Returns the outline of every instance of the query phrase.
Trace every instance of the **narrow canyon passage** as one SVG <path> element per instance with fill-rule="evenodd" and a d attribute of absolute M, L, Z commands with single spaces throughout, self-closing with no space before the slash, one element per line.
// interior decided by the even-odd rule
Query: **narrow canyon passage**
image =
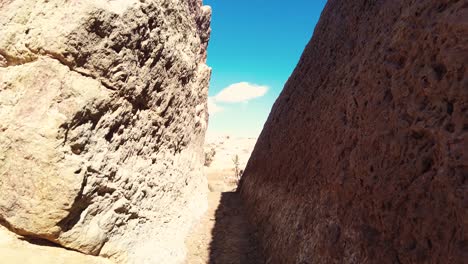
<path fill-rule="evenodd" d="M 186 241 L 188 251 L 187 260 L 187 264 L 203 264 L 207 263 L 212 264 L 255 264 L 264 263 L 257 245 L 254 229 L 250 226 L 245 217 L 241 200 L 238 193 L 232 192 L 210 192 L 208 197 L 209 201 L 209 208 L 199 223 L 195 225 L 190 235 Z"/>

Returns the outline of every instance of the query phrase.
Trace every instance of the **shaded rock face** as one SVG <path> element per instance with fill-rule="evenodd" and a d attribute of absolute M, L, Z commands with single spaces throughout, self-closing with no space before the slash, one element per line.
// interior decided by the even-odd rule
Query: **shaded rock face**
<path fill-rule="evenodd" d="M 0 2 L 0 141 L 0 219 L 11 230 L 22 235 L 45 239 L 88 254 L 110 257 L 118 260 L 139 263 L 170 263 L 179 261 L 184 257 L 183 240 L 191 225 L 206 209 L 207 184 L 203 176 L 203 144 L 207 121 L 207 92 L 211 70 L 206 65 L 206 50 L 210 32 L 211 8 L 202 5 L 201 0 L 117 1 L 14 0 Z"/>
<path fill-rule="evenodd" d="M 245 171 L 241 191 L 252 221 L 259 226 L 263 247 L 270 263 L 461 263 L 468 258 L 467 222 L 468 132 L 468 5 L 467 1 L 427 0 L 415 1 L 391 0 L 369 1 L 346 1 L 330 0 L 326 7 L 316 30 L 297 67 L 274 106 Z"/>

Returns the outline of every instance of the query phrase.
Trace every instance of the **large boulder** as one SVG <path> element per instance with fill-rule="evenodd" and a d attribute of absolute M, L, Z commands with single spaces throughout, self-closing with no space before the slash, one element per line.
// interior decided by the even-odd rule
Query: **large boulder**
<path fill-rule="evenodd" d="M 208 86 L 211 70 L 206 65 L 206 50 L 210 32 L 211 8 L 202 5 L 201 0 L 162 0 L 156 1 L 112 0 L 9 0 L 0 2 L 0 221 L 10 229 L 20 235 L 48 240 L 68 248 L 94 255 L 99 255 L 133 263 L 169 263 L 181 261 L 184 256 L 184 238 L 191 225 L 206 209 L 207 182 L 203 175 L 203 145 L 207 121 L 207 104 Z"/>
<path fill-rule="evenodd" d="M 44 245 L 43 241 L 40 242 L 43 243 L 39 245 L 32 243 L 30 243 L 35 241 L 27 241 L 22 237 L 11 232 L 2 226 L 0 226 L 0 255 L 3 263 L 12 264 L 31 264 L 29 263 L 38 264 L 113 264 L 112 261 L 101 257 L 86 255 L 72 250 L 68 250 L 58 247 Z"/>
<path fill-rule="evenodd" d="M 468 258 L 468 67 L 468 1 L 430 0 L 407 1 L 403 0 L 358 0 L 352 1 L 330 0 L 298 65 L 275 104 L 246 169 L 242 183 L 241 192 L 252 221 L 259 226 L 259 235 L 269 263 L 465 263 Z"/>

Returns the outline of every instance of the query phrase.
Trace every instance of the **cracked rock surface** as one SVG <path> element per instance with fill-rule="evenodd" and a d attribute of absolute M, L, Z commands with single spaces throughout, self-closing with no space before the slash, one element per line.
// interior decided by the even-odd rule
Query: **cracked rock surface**
<path fill-rule="evenodd" d="M 466 263 L 468 248 L 468 57 L 468 2 L 464 0 L 420 0 L 416 1 L 396 0 L 358 0 L 352 1 L 330 0 L 298 65 L 275 104 L 246 168 L 241 186 L 242 195 L 251 220 L 258 226 L 260 239 L 268 263 Z"/>
<path fill-rule="evenodd" d="M 206 50 L 210 32 L 211 8 L 202 5 L 201 0 L 115 1 L 67 0 L 9 0 L 0 2 L 0 141 L 0 221 L 13 232 L 25 236 L 47 240 L 87 254 L 104 256 L 120 262 L 139 263 L 177 263 L 184 258 L 184 238 L 193 222 L 201 216 L 206 208 L 207 183 L 203 175 L 203 145 L 208 116 L 206 103 L 211 70 L 206 64 Z"/>

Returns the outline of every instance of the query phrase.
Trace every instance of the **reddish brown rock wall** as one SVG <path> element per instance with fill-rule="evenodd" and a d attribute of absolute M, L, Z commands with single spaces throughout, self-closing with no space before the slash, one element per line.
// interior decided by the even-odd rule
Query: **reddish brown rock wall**
<path fill-rule="evenodd" d="M 269 263 L 462 263 L 468 259 L 468 196 L 468 71 L 468 1 L 464 0 L 362 0 L 348 1 L 330 0 L 326 7 L 316 30 L 297 67 L 274 106 L 246 169 L 241 191 L 252 221 L 259 226 L 259 233 Z"/>

